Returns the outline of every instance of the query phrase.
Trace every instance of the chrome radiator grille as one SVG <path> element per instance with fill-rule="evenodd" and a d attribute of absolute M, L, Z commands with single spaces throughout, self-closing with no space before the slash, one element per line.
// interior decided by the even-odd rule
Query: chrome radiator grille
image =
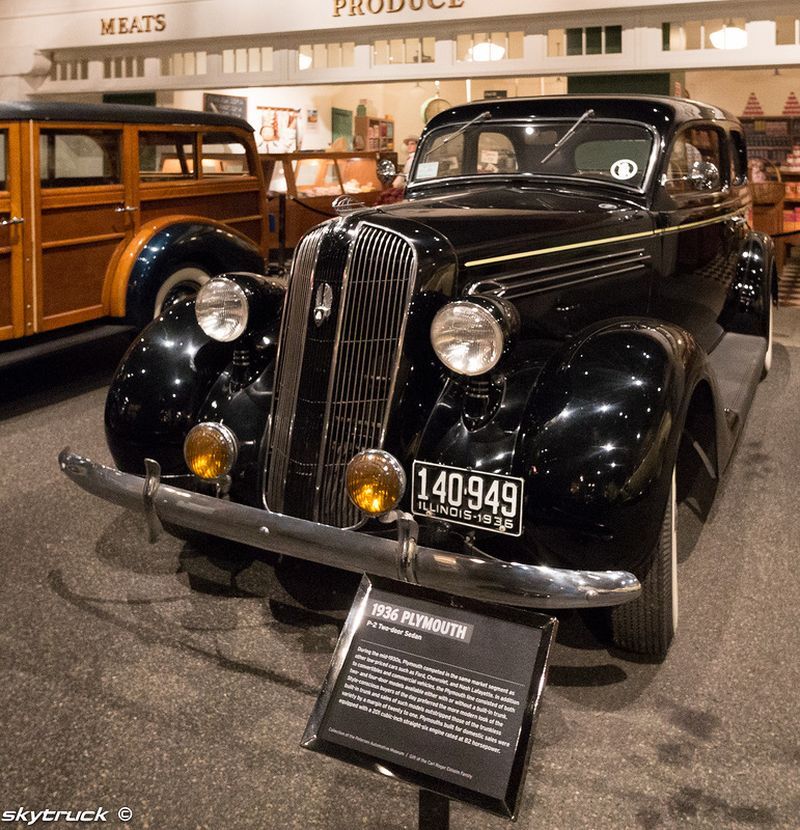
<path fill-rule="evenodd" d="M 355 525 L 360 515 L 347 497 L 343 479 L 347 463 L 358 450 L 383 446 L 390 401 L 398 369 L 407 310 L 416 270 L 415 251 L 403 237 L 374 225 L 361 224 L 352 238 L 331 233 L 304 239 L 293 268 L 282 335 L 269 452 L 266 496 L 268 508 L 338 526 Z M 323 282 L 332 289 L 334 314 L 318 329 L 311 318 L 312 297 Z M 348 259 L 345 242 L 351 239 Z"/>
<path fill-rule="evenodd" d="M 292 432 L 294 412 L 297 402 L 306 331 L 313 292 L 313 278 L 324 228 L 320 228 L 304 238 L 295 254 L 279 344 L 279 362 L 276 368 L 275 389 L 276 399 L 272 414 L 267 491 L 268 504 L 273 511 L 283 512 L 283 492 L 289 464 L 289 448 Z"/>

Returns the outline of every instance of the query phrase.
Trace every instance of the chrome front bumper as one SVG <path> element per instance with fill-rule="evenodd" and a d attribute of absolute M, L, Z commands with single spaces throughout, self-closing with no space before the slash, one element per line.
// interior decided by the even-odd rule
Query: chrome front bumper
<path fill-rule="evenodd" d="M 417 584 L 461 596 L 498 603 L 544 609 L 577 608 L 618 605 L 636 598 L 641 590 L 638 580 L 626 571 L 582 571 L 506 562 L 492 558 L 447 552 L 416 545 L 416 522 L 408 514 L 397 514 L 398 540 L 394 540 L 328 526 L 181 489 L 161 482 L 158 464 L 148 459 L 146 478 L 121 472 L 71 452 L 67 447 L 59 455 L 60 466 L 67 476 L 86 491 L 122 507 L 146 514 L 153 539 L 164 522 L 278 553 L 350 571 L 363 572 Z"/>

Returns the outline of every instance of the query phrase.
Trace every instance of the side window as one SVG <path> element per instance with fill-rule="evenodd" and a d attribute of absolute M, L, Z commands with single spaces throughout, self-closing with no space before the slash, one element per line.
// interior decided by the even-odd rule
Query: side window
<path fill-rule="evenodd" d="M 158 131 L 140 130 L 139 135 L 139 168 L 142 181 L 170 181 L 195 178 L 195 134 L 187 131 Z"/>
<path fill-rule="evenodd" d="M 515 150 L 509 138 L 505 134 L 486 131 L 480 134 L 478 142 L 477 155 L 477 173 L 511 173 L 519 171 Z"/>
<path fill-rule="evenodd" d="M 242 138 L 232 133 L 218 132 L 211 132 L 202 134 L 202 176 L 207 177 L 237 177 L 254 175 L 250 168 L 245 144 Z"/>
<path fill-rule="evenodd" d="M 730 175 L 731 181 L 734 186 L 743 186 L 747 181 L 747 174 L 748 168 L 747 159 L 746 144 L 742 133 L 734 130 L 730 134 L 731 145 L 730 143 L 731 168 Z"/>
<path fill-rule="evenodd" d="M 4 191 L 8 189 L 7 182 L 7 178 L 8 162 L 7 158 L 8 150 L 8 142 L 7 131 L 3 130 L 0 130 L 0 191 Z"/>
<path fill-rule="evenodd" d="M 726 173 L 721 165 L 721 145 L 719 132 L 711 127 L 696 127 L 685 130 L 676 137 L 670 156 L 665 183 L 666 191 L 672 195 L 697 192 L 697 189 L 691 179 L 692 174 L 697 170 L 697 165 L 704 162 L 713 164 L 720 175 L 713 187 L 705 188 L 705 192 L 712 192 L 721 190 Z"/>
<path fill-rule="evenodd" d="M 53 188 L 98 185 L 116 184 L 120 182 L 120 155 L 121 134 L 117 131 L 94 130 L 68 131 L 53 129 L 43 129 L 40 133 L 40 179 L 42 188 Z"/>

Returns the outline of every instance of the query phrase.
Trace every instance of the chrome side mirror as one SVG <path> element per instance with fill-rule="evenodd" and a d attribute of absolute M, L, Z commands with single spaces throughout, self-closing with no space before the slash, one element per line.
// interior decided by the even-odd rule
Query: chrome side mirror
<path fill-rule="evenodd" d="M 397 168 L 393 161 L 385 158 L 379 160 L 377 164 L 377 176 L 378 178 L 384 186 L 388 185 L 393 181 L 397 174 Z"/>
<path fill-rule="evenodd" d="M 688 178 L 692 186 L 696 190 L 715 190 L 719 189 L 721 180 L 719 171 L 716 165 L 710 162 L 700 161 L 695 161 L 692 165 Z"/>

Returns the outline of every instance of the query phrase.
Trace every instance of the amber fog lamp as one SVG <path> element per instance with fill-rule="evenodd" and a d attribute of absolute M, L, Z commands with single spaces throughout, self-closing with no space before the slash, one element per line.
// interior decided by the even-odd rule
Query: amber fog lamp
<path fill-rule="evenodd" d="M 349 497 L 360 510 L 371 516 L 379 516 L 395 508 L 405 492 L 406 478 L 403 468 L 393 456 L 382 450 L 367 450 L 359 453 L 350 460 L 346 472 L 346 484 Z"/>
<path fill-rule="evenodd" d="M 208 337 L 221 342 L 231 342 L 241 336 L 246 329 L 249 315 L 249 308 L 247 296 L 243 288 L 232 280 L 224 277 L 217 277 L 210 280 L 202 286 L 197 295 L 195 305 L 195 312 L 198 323 Z"/>
<path fill-rule="evenodd" d="M 205 422 L 197 425 L 190 430 L 184 442 L 184 455 L 188 468 L 199 478 L 210 480 L 228 474 L 235 464 L 238 452 L 238 443 L 236 437 L 228 427 L 218 423 Z"/>

